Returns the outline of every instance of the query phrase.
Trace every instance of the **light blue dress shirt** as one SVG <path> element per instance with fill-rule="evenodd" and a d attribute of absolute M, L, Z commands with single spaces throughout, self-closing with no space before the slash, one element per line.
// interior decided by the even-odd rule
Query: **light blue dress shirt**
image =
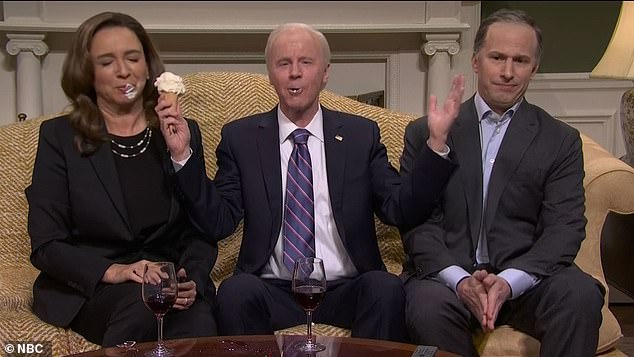
<path fill-rule="evenodd" d="M 489 107 L 477 92 L 474 100 L 479 121 L 483 179 L 483 206 L 478 243 L 476 250 L 476 260 L 479 265 L 489 263 L 488 246 L 486 242 L 486 233 L 484 229 L 484 221 L 489 182 L 498 152 L 507 129 L 514 114 L 522 101 L 519 101 L 500 116 Z M 506 280 L 511 288 L 511 299 L 516 298 L 540 282 L 538 278 L 519 269 L 509 268 L 499 273 L 498 276 Z M 458 265 L 453 265 L 441 270 L 436 277 L 457 293 L 457 286 L 460 281 L 471 275 Z"/>

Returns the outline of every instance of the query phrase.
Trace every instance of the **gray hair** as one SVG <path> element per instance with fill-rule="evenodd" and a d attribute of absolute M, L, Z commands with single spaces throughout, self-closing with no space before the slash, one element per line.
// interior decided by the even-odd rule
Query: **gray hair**
<path fill-rule="evenodd" d="M 277 38 L 280 34 L 286 31 L 293 30 L 303 30 L 311 34 L 315 38 L 317 39 L 320 45 L 324 61 L 326 65 L 330 63 L 331 56 L 330 49 L 328 42 L 323 33 L 322 33 L 311 26 L 303 23 L 287 23 L 279 26 L 271 32 L 268 38 L 267 43 L 265 49 L 265 60 L 268 66 L 270 59 L 270 51 L 273 44 Z"/>
<path fill-rule="evenodd" d="M 483 46 L 489 28 L 492 24 L 499 23 L 524 24 L 530 26 L 535 31 L 537 42 L 537 46 L 535 56 L 538 64 L 540 61 L 542 50 L 542 43 L 543 39 L 541 30 L 534 19 L 523 11 L 519 10 L 500 9 L 493 13 L 483 20 L 476 34 L 474 44 L 474 54 L 478 53 Z"/>

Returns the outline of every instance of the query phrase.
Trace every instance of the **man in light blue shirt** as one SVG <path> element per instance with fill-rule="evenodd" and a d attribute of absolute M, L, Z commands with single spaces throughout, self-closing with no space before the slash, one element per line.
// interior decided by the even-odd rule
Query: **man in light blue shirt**
<path fill-rule="evenodd" d="M 435 345 L 444 350 L 467 356 L 477 356 L 471 334 L 478 329 L 491 332 L 497 325 L 508 324 L 540 340 L 542 356 L 592 356 L 596 352 L 604 291 L 600 283 L 576 267 L 573 262 L 585 234 L 582 146 L 578 131 L 552 117 L 523 98 L 531 78 L 537 72 L 541 51 L 541 33 L 533 19 L 518 11 L 500 10 L 484 20 L 476 35 L 472 65 L 478 77 L 477 93 L 461 106 L 460 114 L 448 135 L 449 158 L 459 166 L 452 176 L 432 217 L 424 224 L 405 233 L 403 237 L 405 249 L 409 257 L 402 276 L 406 291 L 406 322 L 411 338 L 418 344 Z M 418 138 L 426 126 L 426 117 L 411 123 L 406 132 L 406 144 L 401 163 L 401 175 L 407 178 L 412 167 L 412 155 L 424 142 Z"/>

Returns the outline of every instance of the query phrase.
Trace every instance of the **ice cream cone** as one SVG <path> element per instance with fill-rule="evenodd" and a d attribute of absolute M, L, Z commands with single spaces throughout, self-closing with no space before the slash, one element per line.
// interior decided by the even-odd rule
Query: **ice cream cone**
<path fill-rule="evenodd" d="M 183 81 L 181 77 L 170 72 L 164 72 L 158 77 L 154 83 L 158 90 L 164 98 L 168 103 L 168 106 L 176 106 L 178 103 L 178 95 L 185 92 L 185 87 Z M 177 129 L 173 125 L 169 125 L 168 130 L 170 133 L 175 134 Z"/>
<path fill-rule="evenodd" d="M 163 96 L 164 99 L 168 102 L 170 106 L 176 106 L 178 99 L 178 93 L 160 91 L 160 92 Z"/>

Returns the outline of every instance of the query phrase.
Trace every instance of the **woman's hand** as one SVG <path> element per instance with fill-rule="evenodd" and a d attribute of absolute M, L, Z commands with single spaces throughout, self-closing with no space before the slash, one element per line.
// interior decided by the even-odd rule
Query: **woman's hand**
<path fill-rule="evenodd" d="M 178 97 L 172 93 L 162 93 L 159 97 L 158 103 L 155 109 L 159 119 L 160 127 L 162 133 L 173 160 L 177 161 L 181 161 L 190 156 L 190 140 L 191 136 L 187 122 L 183 117 L 181 111 L 178 101 Z"/>
<path fill-rule="evenodd" d="M 178 286 L 178 294 L 176 302 L 173 306 L 174 309 L 180 310 L 184 310 L 190 308 L 194 303 L 196 299 L 197 294 L 196 289 L 196 285 L 195 281 L 187 279 L 186 269 L 182 268 L 177 272 Z"/>
<path fill-rule="evenodd" d="M 128 281 L 133 281 L 142 284 L 142 280 L 146 263 L 147 264 L 151 262 L 147 260 L 141 260 L 131 264 L 120 264 L 116 263 L 109 266 L 102 277 L 101 281 L 105 283 L 116 284 L 122 283 Z"/>

